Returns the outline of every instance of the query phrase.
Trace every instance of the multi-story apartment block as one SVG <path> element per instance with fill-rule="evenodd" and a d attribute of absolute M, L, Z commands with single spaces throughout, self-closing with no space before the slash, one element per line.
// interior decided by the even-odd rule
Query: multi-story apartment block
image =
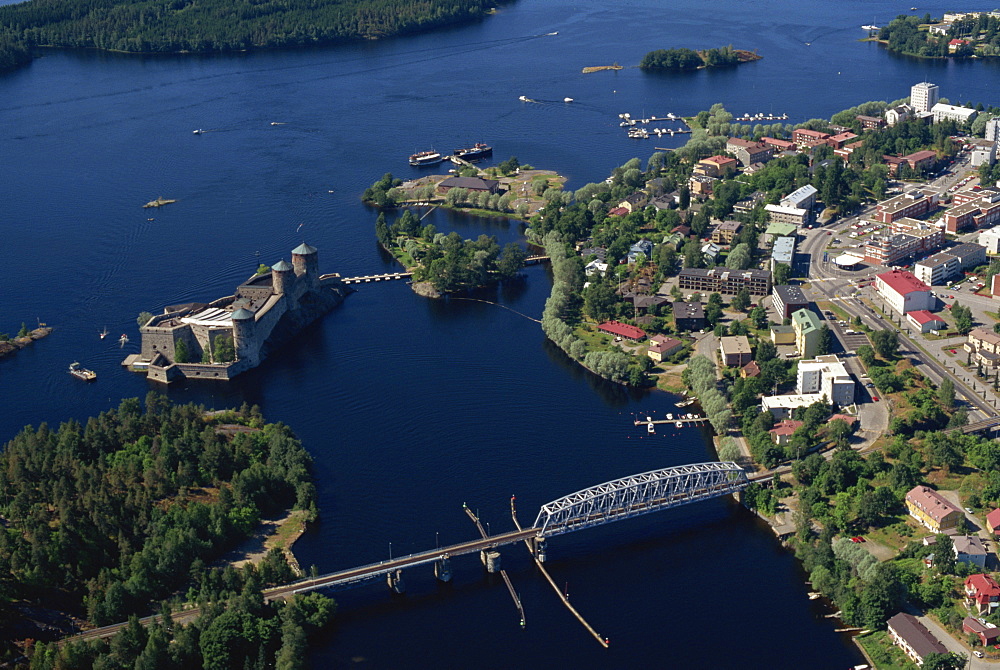
<path fill-rule="evenodd" d="M 743 225 L 738 221 L 731 220 L 719 222 L 712 233 L 711 242 L 718 244 L 732 244 L 735 238 L 739 233 Z"/>
<path fill-rule="evenodd" d="M 811 394 L 818 393 L 826 396 L 827 400 L 840 406 L 846 406 L 854 403 L 855 383 L 838 356 L 834 355 L 821 355 L 812 360 L 800 360 L 797 367 L 797 383 L 796 392 L 800 394 Z"/>
<path fill-rule="evenodd" d="M 922 282 L 929 286 L 942 285 L 948 282 L 961 271 L 961 262 L 956 256 L 943 252 L 929 257 L 915 264 L 913 274 Z"/>
<path fill-rule="evenodd" d="M 800 150 L 808 149 L 820 145 L 825 144 L 827 140 L 831 137 L 830 134 L 803 128 L 793 130 L 792 139 Z"/>
<path fill-rule="evenodd" d="M 914 190 L 886 200 L 878 204 L 874 219 L 879 222 L 888 224 L 905 217 L 917 217 L 926 215 L 938 206 L 938 197 L 937 193 L 925 193 L 919 190 Z"/>
<path fill-rule="evenodd" d="M 736 170 L 739 164 L 737 160 L 728 156 L 716 155 L 698 161 L 693 167 L 693 174 L 717 178 L 722 178 L 727 176 Z"/>
<path fill-rule="evenodd" d="M 1000 366 L 1000 335 L 982 328 L 974 328 L 968 335 L 968 339 L 963 348 L 971 354 L 974 363 L 991 369 Z"/>
<path fill-rule="evenodd" d="M 910 105 L 915 111 L 924 112 L 931 111 L 934 106 L 938 104 L 939 96 L 939 87 L 929 82 L 922 82 L 911 86 Z"/>
<path fill-rule="evenodd" d="M 798 286 L 783 285 L 775 285 L 772 291 L 772 304 L 782 319 L 791 317 L 794 312 L 803 309 L 808 309 L 810 303 L 802 291 Z"/>
<path fill-rule="evenodd" d="M 711 269 L 691 268 L 683 269 L 678 276 L 678 285 L 680 289 L 705 293 L 718 292 L 724 294 L 735 295 L 741 288 L 746 287 L 751 295 L 763 296 L 771 292 L 771 272 L 753 269 L 747 270 L 735 270 L 720 266 Z"/>
<path fill-rule="evenodd" d="M 923 526 L 935 533 L 941 533 L 957 526 L 960 519 L 964 518 L 962 511 L 938 492 L 926 486 L 917 485 L 906 494 L 905 501 L 909 514 Z"/>
<path fill-rule="evenodd" d="M 765 209 L 769 217 L 769 223 L 781 223 L 790 224 L 799 227 L 810 224 L 811 218 L 811 211 L 806 209 L 770 204 L 766 204 Z"/>
<path fill-rule="evenodd" d="M 942 218 L 947 232 L 958 232 L 971 228 L 982 228 L 995 225 L 1000 222 L 1000 190 L 994 186 L 957 192 L 952 199 L 953 206 L 945 212 Z"/>
<path fill-rule="evenodd" d="M 821 332 L 822 326 L 816 314 L 808 309 L 799 309 L 792 314 L 792 326 L 796 335 L 796 345 L 800 358 L 811 358 L 817 355 L 819 351 Z"/>
<path fill-rule="evenodd" d="M 972 122 L 978 114 L 977 110 L 969 108 L 940 103 L 936 103 L 930 110 L 933 116 L 934 123 L 938 123 L 942 121 L 949 120 L 963 124 Z"/>
<path fill-rule="evenodd" d="M 780 206 L 810 210 L 816 205 L 816 198 L 818 191 L 814 186 L 807 184 L 794 191 L 783 198 L 779 202 Z"/>
<path fill-rule="evenodd" d="M 773 148 L 762 142 L 753 142 L 737 138 L 729 138 L 726 147 L 726 151 L 736 157 L 742 167 L 747 167 L 755 163 L 765 163 L 773 156 Z"/>

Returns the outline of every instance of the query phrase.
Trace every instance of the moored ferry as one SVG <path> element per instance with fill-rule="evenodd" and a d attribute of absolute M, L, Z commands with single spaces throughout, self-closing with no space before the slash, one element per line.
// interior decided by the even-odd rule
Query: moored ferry
<path fill-rule="evenodd" d="M 417 166 L 432 165 L 440 163 L 444 160 L 443 156 L 438 152 L 434 151 L 424 151 L 413 154 L 409 158 L 410 165 Z"/>
<path fill-rule="evenodd" d="M 487 157 L 492 155 L 492 147 L 487 145 L 484 143 L 477 143 L 471 147 L 458 149 L 453 152 L 454 155 L 465 160 L 474 160 Z"/>

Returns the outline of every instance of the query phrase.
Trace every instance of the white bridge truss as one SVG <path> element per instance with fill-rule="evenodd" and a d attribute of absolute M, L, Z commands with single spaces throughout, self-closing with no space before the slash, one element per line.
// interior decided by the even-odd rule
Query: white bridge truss
<path fill-rule="evenodd" d="M 744 489 L 749 483 L 746 473 L 734 462 L 710 462 L 667 468 L 634 475 L 608 482 L 573 493 L 542 506 L 534 524 L 541 537 L 548 537 L 669 508 L 701 500 L 733 493 Z"/>

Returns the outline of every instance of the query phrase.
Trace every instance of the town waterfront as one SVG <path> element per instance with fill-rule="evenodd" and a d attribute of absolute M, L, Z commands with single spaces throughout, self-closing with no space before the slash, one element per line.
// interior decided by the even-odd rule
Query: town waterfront
<path fill-rule="evenodd" d="M 901 98 L 915 81 L 932 80 L 951 101 L 994 103 L 1000 64 L 931 62 L 891 56 L 873 44 L 859 43 L 861 24 L 884 23 L 904 9 L 889 1 L 779 5 L 729 0 L 711 6 L 685 0 L 664 11 L 662 3 L 521 0 L 481 23 L 409 38 L 337 48 L 210 57 L 129 57 L 111 54 L 55 52 L 0 80 L 0 140 L 6 281 L 0 295 L 0 332 L 41 321 L 55 327 L 54 334 L 0 363 L 0 439 L 7 440 L 25 425 L 84 418 L 157 386 L 120 368 L 120 360 L 138 348 L 137 313 L 228 294 L 261 263 L 274 263 L 304 239 L 319 249 L 321 270 L 349 276 L 396 269 L 373 241 L 374 212 L 358 202 L 364 188 L 388 170 L 401 177 L 422 174 L 406 164 L 406 155 L 432 147 L 443 152 L 481 140 L 493 144 L 496 161 L 510 157 L 567 175 L 571 190 L 605 177 L 612 167 L 685 139 L 627 140 L 616 115 L 692 114 L 722 101 L 732 113 L 787 113 L 791 124 L 870 100 Z M 517 494 L 522 522 L 531 523 L 539 505 L 583 487 L 632 473 L 714 458 L 701 429 L 667 430 L 650 439 L 631 417 L 677 411 L 666 394 L 632 393 L 592 378 L 545 341 L 537 324 L 490 305 L 463 301 L 430 302 L 394 283 L 362 286 L 356 295 L 263 365 L 228 385 L 191 383 L 169 388 L 170 398 L 218 407 L 259 404 L 268 420 L 290 423 L 314 457 L 322 521 L 295 546 L 300 562 L 326 572 L 475 536 L 460 507 L 465 501 L 498 531 L 510 529 L 508 498 Z M 313 650 L 316 667 L 550 667 L 698 666 L 709 667 L 846 668 L 861 658 L 812 601 L 794 560 L 753 516 L 729 501 L 717 500 L 556 539 L 548 549 L 552 575 L 612 647 L 602 651 L 564 610 L 518 546 L 505 551 L 504 562 L 527 608 L 523 632 L 503 585 L 488 583 L 474 558 L 456 560 L 453 585 L 438 588 L 428 569 L 407 574 L 409 595 L 393 599 L 381 583 L 339 594 L 341 620 Z M 635 69 L 581 75 L 582 66 L 635 63 L 654 48 L 720 46 L 759 50 L 764 60 L 727 70 L 651 75 Z M 551 286 L 544 267 L 532 267 L 523 282 L 480 295 L 538 317 Z M 501 243 L 522 238 L 518 223 L 436 212 L 427 218 L 442 231 L 497 235 Z M 65 373 L 74 359 L 99 374 L 88 386 Z M 178 202 L 155 210 L 141 206 L 160 195 Z M 936 15 L 956 7 L 937 3 L 919 10 Z M 133 340 L 120 349 L 121 332 Z"/>

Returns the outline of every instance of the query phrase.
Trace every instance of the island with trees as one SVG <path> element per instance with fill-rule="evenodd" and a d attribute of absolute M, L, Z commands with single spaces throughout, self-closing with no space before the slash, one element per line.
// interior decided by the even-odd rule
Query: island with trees
<path fill-rule="evenodd" d="M 648 52 L 641 61 L 639 68 L 646 70 L 692 70 L 706 68 L 734 66 L 743 63 L 756 61 L 762 58 L 754 51 L 735 49 L 730 45 L 702 50 L 693 50 L 685 48 L 661 49 Z"/>
<path fill-rule="evenodd" d="M 494 0 L 427 0 L 417 3 L 404 0 L 351 0 L 329 3 L 290 0 L 279 3 L 263 3 L 246 0 L 143 0 L 136 2 L 105 0 L 96 3 L 83 0 L 39 0 L 0 7 L 0 72 L 28 63 L 32 48 L 85 48 L 132 53 L 185 53 L 236 52 L 256 49 L 300 47 L 356 40 L 376 39 L 467 22 L 487 16 L 498 3 Z"/>
<path fill-rule="evenodd" d="M 165 397 L 151 392 L 144 403 L 132 398 L 86 422 L 67 421 L 56 428 L 44 424 L 24 429 L 4 446 L 0 459 L 0 657 L 5 662 L 26 654 L 38 668 L 84 667 L 219 668 L 270 665 L 283 655 L 302 655 L 306 635 L 327 622 L 334 604 L 321 595 L 283 604 L 264 604 L 260 589 L 296 578 L 281 550 L 274 550 L 258 565 L 238 569 L 205 567 L 255 530 L 262 516 L 295 507 L 313 519 L 317 514 L 308 454 L 286 425 L 265 423 L 256 407 L 212 413 L 197 405 L 173 405 Z M 47 646 L 40 641 L 74 632 L 79 621 L 98 626 L 127 620 L 131 625 L 112 640 Z M 170 625 L 170 612 L 201 604 L 202 618 L 187 627 Z M 162 612 L 161 624 L 145 629 L 134 617 Z"/>

